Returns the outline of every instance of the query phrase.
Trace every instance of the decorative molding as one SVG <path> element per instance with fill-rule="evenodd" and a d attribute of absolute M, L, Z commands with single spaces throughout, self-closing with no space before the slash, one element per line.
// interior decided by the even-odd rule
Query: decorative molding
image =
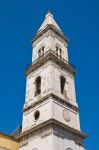
<path fill-rule="evenodd" d="M 77 145 L 84 146 L 83 140 L 77 136 L 74 135 L 76 134 L 71 134 L 67 131 L 68 132 L 65 132 L 59 128 L 56 128 L 56 126 L 53 130 L 53 134 L 58 137 L 60 137 L 64 139 L 67 137 L 68 134 L 68 139 L 70 140 L 74 140 Z"/>
<path fill-rule="evenodd" d="M 53 38 L 53 32 L 50 30 L 49 29 L 48 36 L 52 36 Z"/>
<path fill-rule="evenodd" d="M 42 138 L 44 138 L 52 134 L 53 133 L 52 130 L 50 130 L 47 132 L 42 134 L 41 137 Z"/>
<path fill-rule="evenodd" d="M 60 137 L 63 139 L 64 139 L 65 135 L 64 137 L 64 133 L 56 132 L 58 131 L 54 130 L 53 133 L 55 136 Z"/>
<path fill-rule="evenodd" d="M 30 65 L 27 67 L 25 72 L 26 76 L 28 75 L 35 70 L 43 65 L 50 60 L 54 62 L 58 65 L 65 69 L 66 70 L 70 72 L 74 75 L 75 75 L 76 71 L 75 66 L 71 64 L 63 58 L 61 58 L 61 59 L 57 57 L 56 53 L 52 50 L 51 49 L 49 50 L 45 53 L 43 54 L 45 55 L 43 55 L 37 59 Z"/>
<path fill-rule="evenodd" d="M 68 132 L 73 134 L 75 137 L 80 137 L 78 138 L 83 139 L 87 137 L 87 134 L 84 133 L 76 129 L 72 128 L 68 126 L 63 123 L 61 123 L 61 122 L 54 119 L 50 119 L 46 121 L 27 131 L 25 131 L 21 133 L 20 134 L 18 137 L 15 137 L 19 140 L 21 140 L 24 136 L 25 138 L 30 135 L 33 137 L 34 135 L 41 134 L 44 130 L 44 132 L 49 129 L 59 128 L 59 129 L 64 131 L 65 134 L 68 130 Z"/>
<path fill-rule="evenodd" d="M 46 96 L 42 97 L 37 101 L 34 102 L 29 105 L 24 107 L 23 110 L 23 112 L 28 111 L 28 110 L 33 108 L 39 104 L 40 104 L 45 101 L 52 97 L 53 99 L 54 97 L 54 100 L 59 102 L 65 106 L 67 106 L 71 109 L 72 109 L 77 112 L 79 111 L 79 110 L 77 106 L 75 106 L 69 102 L 64 99 L 63 99 L 56 95 L 52 93 L 47 94 Z"/>
<path fill-rule="evenodd" d="M 25 141 L 21 142 L 19 146 L 20 148 L 24 146 L 28 145 L 28 142 L 24 140 Z"/>
<path fill-rule="evenodd" d="M 48 24 L 45 29 L 40 32 L 38 32 L 34 38 L 32 40 L 33 43 L 40 37 L 43 35 L 45 35 L 43 34 L 49 30 L 49 29 L 53 31 L 55 32 L 53 33 L 55 33 L 66 42 L 68 42 L 68 38 L 64 36 L 64 34 L 60 31 L 53 25 Z"/>
<path fill-rule="evenodd" d="M 65 121 L 70 122 L 71 118 L 70 119 L 70 115 L 67 109 L 65 108 L 63 111 L 63 119 L 64 117 Z"/>

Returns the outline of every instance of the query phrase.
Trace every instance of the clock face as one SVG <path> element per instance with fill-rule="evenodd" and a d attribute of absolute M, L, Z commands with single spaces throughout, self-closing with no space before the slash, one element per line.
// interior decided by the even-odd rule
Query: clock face
<path fill-rule="evenodd" d="M 70 117 L 69 111 L 65 108 L 63 111 L 63 118 L 66 120 L 64 121 L 70 122 L 71 118 Z"/>

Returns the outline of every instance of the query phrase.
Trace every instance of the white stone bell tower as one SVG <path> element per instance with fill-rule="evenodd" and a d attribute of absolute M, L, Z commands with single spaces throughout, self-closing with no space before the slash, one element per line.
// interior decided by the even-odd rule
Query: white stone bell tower
<path fill-rule="evenodd" d="M 26 70 L 26 74 L 27 78 L 26 83 L 26 97 L 23 112 L 22 130 L 20 134 L 17 138 L 19 139 L 20 146 L 20 150 L 84 150 L 84 146 L 83 141 L 87 136 L 86 134 L 81 131 L 80 126 L 79 115 L 79 111 L 78 106 L 76 101 L 75 86 L 74 80 L 75 72 L 75 67 L 69 63 L 68 56 L 68 49 L 67 51 L 68 40 L 63 33 L 55 21 L 51 12 L 48 12 L 43 23 L 37 33 L 35 37 L 32 41 L 33 52 L 32 55 L 32 63 Z"/>

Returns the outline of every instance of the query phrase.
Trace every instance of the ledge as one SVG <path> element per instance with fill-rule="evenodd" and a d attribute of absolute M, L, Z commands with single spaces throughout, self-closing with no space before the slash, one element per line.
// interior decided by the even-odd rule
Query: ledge
<path fill-rule="evenodd" d="M 27 67 L 25 72 L 26 76 L 31 73 L 31 72 L 35 70 L 46 63 L 47 61 L 51 60 L 57 64 L 59 65 L 66 70 L 70 71 L 71 73 L 75 74 L 76 72 L 75 66 L 71 64 L 63 58 L 59 58 L 53 50 L 49 50 L 45 53 L 43 53 L 45 54 L 41 56 L 37 59 L 30 65 Z"/>
<path fill-rule="evenodd" d="M 49 93 L 49 94 L 41 98 L 37 101 L 34 102 L 28 106 L 27 106 L 23 108 L 23 112 L 24 112 L 30 109 L 35 107 L 36 105 L 40 104 L 44 101 L 49 100 L 47 99 L 51 97 L 54 98 L 54 100 L 59 102 L 64 105 L 69 107 L 69 108 L 74 110 L 74 111 L 78 112 L 79 110 L 77 106 L 75 106 L 69 102 L 52 93 Z"/>
<path fill-rule="evenodd" d="M 65 42 L 68 42 L 68 38 L 64 36 L 63 32 L 62 32 L 59 30 L 53 25 L 48 24 L 47 26 L 46 24 L 46 28 L 45 26 L 44 30 L 38 32 L 34 38 L 33 37 L 32 42 L 34 42 L 40 37 L 47 31 L 50 29 L 50 30 L 54 31 L 57 35 L 65 40 Z"/>
<path fill-rule="evenodd" d="M 66 132 L 67 131 L 71 133 L 74 133 L 76 137 L 77 136 L 83 139 L 84 139 L 88 137 L 88 135 L 84 133 L 83 132 L 76 129 L 70 127 L 54 119 L 50 119 L 32 128 L 27 131 L 20 133 L 21 134 L 17 137 L 15 137 L 19 140 L 25 136 L 26 136 L 36 131 L 36 130 L 40 130 L 41 128 L 45 128 L 46 126 L 51 125 L 51 129 L 52 127 L 53 129 L 57 127 L 58 128 L 60 128 Z"/>

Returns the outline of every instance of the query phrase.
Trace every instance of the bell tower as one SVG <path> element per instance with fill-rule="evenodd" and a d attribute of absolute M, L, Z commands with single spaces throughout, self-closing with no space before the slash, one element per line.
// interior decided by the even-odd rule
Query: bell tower
<path fill-rule="evenodd" d="M 68 48 L 67 50 L 68 43 L 68 39 L 66 38 L 54 19 L 50 11 L 46 15 L 43 23 L 39 29 L 36 35 L 32 41 L 32 49 L 33 47 L 32 56 L 32 63 L 26 70 L 26 96 L 25 103 L 23 109 L 23 113 L 22 130 L 20 134 L 17 138 L 19 139 L 20 146 L 20 150 L 78 150 L 84 150 L 84 145 L 83 140 L 88 136 L 80 130 L 80 126 L 79 115 L 79 111 L 76 99 L 74 78 L 75 76 L 75 67 L 69 63 L 68 56 Z"/>

